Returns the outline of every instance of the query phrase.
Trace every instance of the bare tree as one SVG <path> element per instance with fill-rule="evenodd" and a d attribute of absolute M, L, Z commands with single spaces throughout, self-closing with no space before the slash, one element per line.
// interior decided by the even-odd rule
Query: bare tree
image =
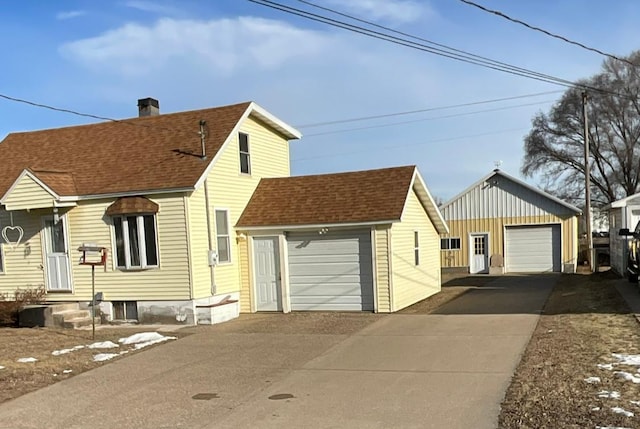
<path fill-rule="evenodd" d="M 636 51 L 626 59 L 636 66 L 611 58 L 604 62 L 600 73 L 579 83 L 601 91 L 588 91 L 588 118 L 589 122 L 592 199 L 593 206 L 599 206 L 640 191 L 640 103 L 638 99 L 640 92 L 640 51 Z M 525 138 L 525 155 L 521 171 L 528 176 L 539 174 L 545 181 L 546 189 L 559 197 L 580 205 L 584 204 L 584 155 L 582 89 L 575 87 L 567 90 L 559 101 L 546 113 L 539 113 L 532 119 L 532 129 Z"/>

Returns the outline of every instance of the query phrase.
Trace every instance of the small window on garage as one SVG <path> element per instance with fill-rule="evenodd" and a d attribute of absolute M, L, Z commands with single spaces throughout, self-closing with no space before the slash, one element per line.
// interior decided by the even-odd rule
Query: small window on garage
<path fill-rule="evenodd" d="M 451 237 L 453 238 L 442 238 L 441 241 L 441 250 L 460 250 L 461 245 L 461 241 L 460 238 L 456 237 Z"/>
<path fill-rule="evenodd" d="M 420 263 L 420 258 L 419 239 L 419 233 L 418 231 L 414 231 L 414 263 L 417 267 Z"/>

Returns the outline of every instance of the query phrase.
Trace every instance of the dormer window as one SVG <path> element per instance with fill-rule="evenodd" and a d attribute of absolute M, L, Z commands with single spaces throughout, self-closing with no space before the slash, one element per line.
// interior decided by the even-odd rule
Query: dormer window
<path fill-rule="evenodd" d="M 251 174 L 250 156 L 249 147 L 249 138 L 248 134 L 243 133 L 239 133 L 239 146 L 240 168 L 240 172 L 244 174 Z"/>

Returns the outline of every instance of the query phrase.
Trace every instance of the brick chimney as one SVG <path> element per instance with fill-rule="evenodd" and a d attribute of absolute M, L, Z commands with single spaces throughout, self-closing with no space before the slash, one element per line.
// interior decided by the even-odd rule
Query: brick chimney
<path fill-rule="evenodd" d="M 156 116 L 160 114 L 159 109 L 159 104 L 158 100 L 148 97 L 150 98 L 146 98 L 140 99 L 138 101 L 139 117 L 152 116 Z"/>

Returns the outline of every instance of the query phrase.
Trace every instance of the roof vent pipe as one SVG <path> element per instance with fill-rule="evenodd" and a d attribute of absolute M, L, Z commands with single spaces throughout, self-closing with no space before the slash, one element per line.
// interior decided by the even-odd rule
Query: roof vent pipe
<path fill-rule="evenodd" d="M 153 98 L 147 97 L 149 98 L 138 99 L 138 105 L 139 117 L 156 116 L 160 114 L 159 109 L 159 101 Z"/>

